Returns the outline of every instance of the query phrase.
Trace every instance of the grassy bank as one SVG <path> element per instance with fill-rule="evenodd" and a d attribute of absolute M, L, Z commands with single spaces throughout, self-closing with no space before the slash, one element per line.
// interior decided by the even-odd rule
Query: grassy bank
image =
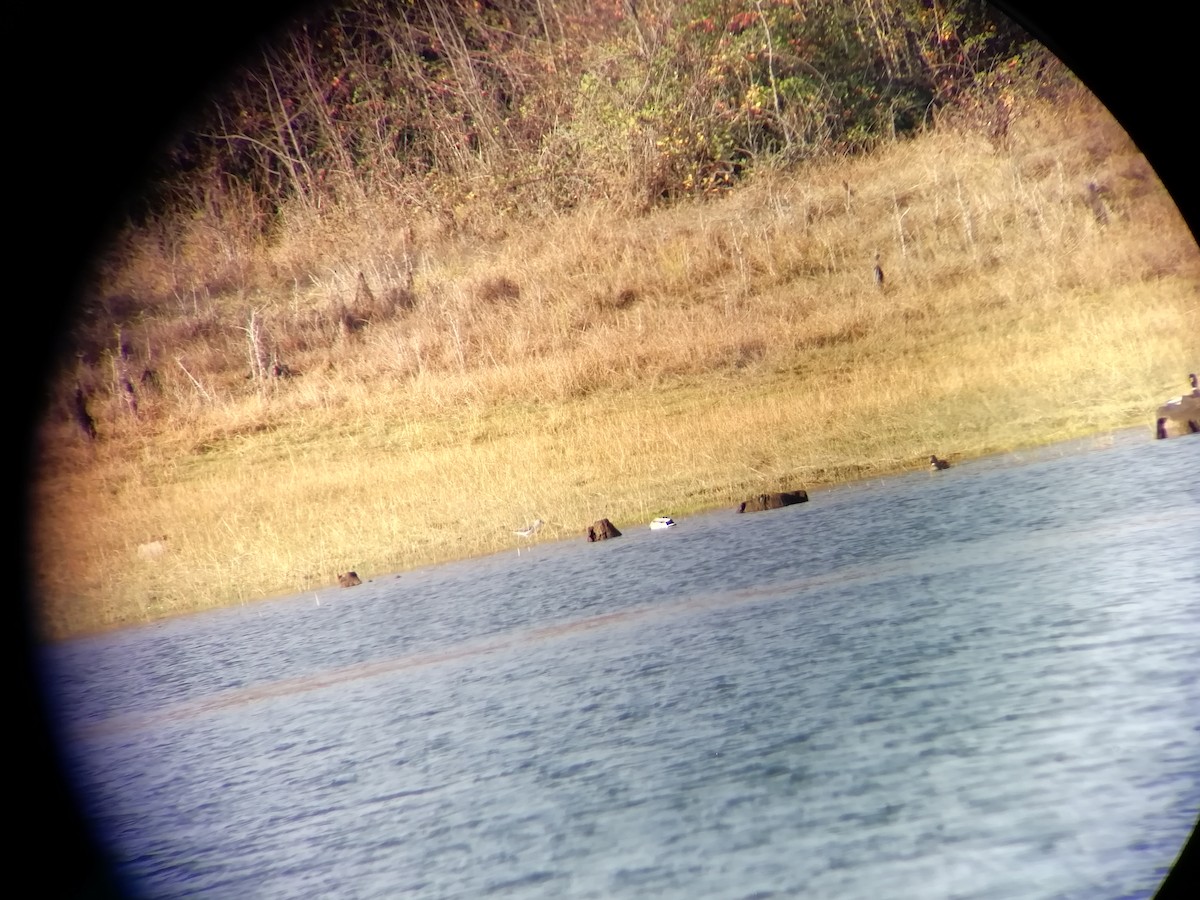
<path fill-rule="evenodd" d="M 225 246 L 221 234 L 201 233 L 167 251 L 151 240 L 129 249 L 124 267 L 109 274 L 113 295 L 139 297 L 138 314 L 122 325 L 120 352 L 107 319 L 84 322 L 93 360 L 64 370 L 60 397 L 78 380 L 88 384 L 100 439 L 88 441 L 66 411 L 52 409 L 42 429 L 34 566 L 48 635 L 62 636 L 327 584 L 349 567 L 364 576 L 516 546 L 512 530 L 538 515 L 548 523 L 540 539 L 576 535 L 601 515 L 622 527 L 732 503 L 760 490 L 817 486 L 924 466 L 930 453 L 956 460 L 1138 424 L 1152 437 L 1152 410 L 1200 364 L 1200 252 L 1144 160 L 1103 110 L 1082 96 L 1069 103 L 1021 110 L 1003 147 L 968 133 L 935 133 L 858 158 L 760 174 L 727 196 L 634 216 L 600 206 L 569 214 L 520 217 L 473 209 L 451 231 L 383 206 L 295 215 L 271 245 Z M 155 373 L 133 416 L 112 381 L 133 359 Z M 263 351 L 289 368 L 291 378 L 246 379 L 253 330 Z M 232 268 L 224 286 L 188 287 L 179 271 L 212 270 L 218 257 Z M 168 551 L 154 560 L 140 559 L 136 546 L 166 534 Z M 886 278 L 880 289 L 871 278 L 876 249 Z"/>

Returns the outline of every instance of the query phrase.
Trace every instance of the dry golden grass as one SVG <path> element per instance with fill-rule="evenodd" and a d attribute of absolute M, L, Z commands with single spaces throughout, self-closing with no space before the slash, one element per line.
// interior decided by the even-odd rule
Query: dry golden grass
<path fill-rule="evenodd" d="M 725 198 L 629 218 L 602 208 L 520 221 L 462 209 L 452 234 L 381 205 L 292 220 L 272 246 L 230 246 L 207 231 L 175 256 L 188 264 L 173 269 L 147 244 L 109 275 L 113 290 L 145 299 L 143 316 L 125 329 L 140 364 L 155 367 L 161 385 L 135 422 L 106 387 L 104 362 L 63 377 L 91 376 L 101 440 L 91 445 L 62 416 L 49 416 L 43 430 L 34 563 L 48 635 L 60 636 L 331 583 L 346 568 L 367 576 L 431 562 L 515 548 L 513 530 L 538 515 L 548 523 L 537 540 L 576 536 L 599 516 L 623 525 L 730 504 L 752 492 L 827 484 L 923 466 L 932 452 L 956 460 L 1138 424 L 1152 437 L 1151 411 L 1200 364 L 1200 252 L 1143 158 L 1102 110 L 1085 98 L 1069 106 L 1026 110 L 1004 151 L 971 134 L 934 134 L 858 159 L 764 174 Z M 246 322 L 256 309 L 273 348 L 298 376 L 257 385 L 247 380 Z M 136 546 L 166 534 L 169 550 L 158 559 L 140 559 Z M 1107 223 L 1087 201 L 1087 182 L 1101 185 Z M 871 277 L 877 248 L 886 277 L 881 291 Z M 94 340 L 102 355 L 106 333 L 97 325 Z M 343 308 L 358 324 L 340 327 Z M 358 292 L 359 271 L 372 296 Z"/>

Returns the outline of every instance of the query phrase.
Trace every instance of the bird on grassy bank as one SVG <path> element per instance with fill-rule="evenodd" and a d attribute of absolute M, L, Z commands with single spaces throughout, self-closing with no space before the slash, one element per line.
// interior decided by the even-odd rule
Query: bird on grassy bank
<path fill-rule="evenodd" d="M 669 517 L 662 516 L 652 520 L 649 526 L 651 530 L 659 530 L 673 527 L 677 524 Z"/>
<path fill-rule="evenodd" d="M 880 262 L 880 252 L 876 249 L 874 256 L 873 279 L 876 286 L 882 290 L 884 283 L 884 274 Z"/>
<path fill-rule="evenodd" d="M 939 458 L 935 455 L 930 455 L 930 471 L 937 471 L 947 469 L 951 466 L 950 462 Z"/>

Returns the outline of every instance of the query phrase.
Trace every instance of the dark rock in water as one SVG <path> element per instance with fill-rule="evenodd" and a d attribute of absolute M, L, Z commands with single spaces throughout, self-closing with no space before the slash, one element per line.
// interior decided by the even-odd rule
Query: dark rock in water
<path fill-rule="evenodd" d="M 606 518 L 599 520 L 587 529 L 586 535 L 589 542 L 593 542 L 621 536 L 621 532 Z"/>
<path fill-rule="evenodd" d="M 1156 421 L 1156 439 L 1162 439 L 1191 434 L 1200 433 L 1200 408 L 1181 413 L 1174 410 L 1169 410 L 1170 415 L 1160 415 Z M 1158 412 L 1163 413 L 1166 407 Z"/>
<path fill-rule="evenodd" d="M 806 492 L 801 490 L 761 494 L 741 503 L 738 508 L 739 513 L 776 509 L 808 501 L 808 496 Z"/>
<path fill-rule="evenodd" d="M 1154 437 L 1160 439 L 1177 437 L 1181 434 L 1200 434 L 1200 414 L 1194 419 L 1159 419 L 1154 429 Z"/>
<path fill-rule="evenodd" d="M 1196 377 L 1193 373 L 1189 378 L 1192 388 L 1190 393 L 1171 399 L 1158 408 L 1156 415 L 1156 438 L 1163 439 L 1180 435 L 1200 433 L 1200 391 Z"/>
<path fill-rule="evenodd" d="M 350 571 L 338 575 L 338 582 L 341 587 L 348 588 L 363 583 L 355 571 Z"/>

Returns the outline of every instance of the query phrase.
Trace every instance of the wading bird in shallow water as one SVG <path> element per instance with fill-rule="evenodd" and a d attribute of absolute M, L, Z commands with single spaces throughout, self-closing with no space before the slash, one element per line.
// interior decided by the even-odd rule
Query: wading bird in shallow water
<path fill-rule="evenodd" d="M 515 530 L 514 534 L 523 539 L 531 539 L 540 529 L 544 523 L 540 518 L 537 518 L 523 528 Z M 518 555 L 520 555 L 520 547 L 518 543 Z"/>
<path fill-rule="evenodd" d="M 524 538 L 529 538 L 537 533 L 544 523 L 540 518 L 534 520 L 528 525 L 521 529 L 514 531 L 514 533 Z"/>
<path fill-rule="evenodd" d="M 931 455 L 930 460 L 930 471 L 937 471 L 947 469 L 952 465 L 948 461 L 940 459 L 935 455 Z"/>

